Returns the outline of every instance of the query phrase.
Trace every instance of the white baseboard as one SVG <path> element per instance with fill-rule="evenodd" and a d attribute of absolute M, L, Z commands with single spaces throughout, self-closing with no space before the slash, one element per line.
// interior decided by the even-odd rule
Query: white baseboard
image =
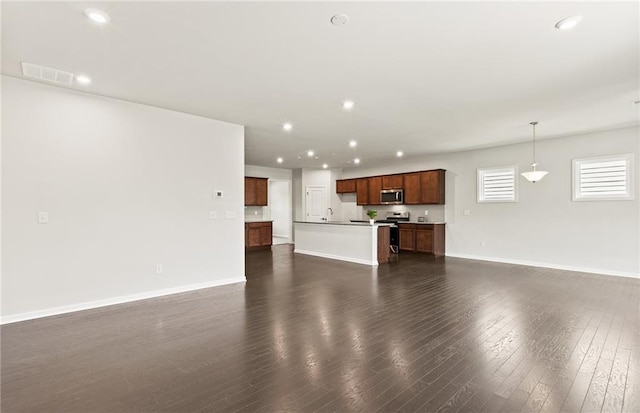
<path fill-rule="evenodd" d="M 96 308 L 147 299 L 169 295 L 213 287 L 235 283 L 246 282 L 245 277 L 218 280 L 204 283 L 186 285 L 182 286 L 128 295 L 81 303 L 35 311 L 6 316 L 1 317 L 0 324 L 6 324 L 62 314 Z"/>
<path fill-rule="evenodd" d="M 377 266 L 379 265 L 377 261 L 369 261 L 367 260 L 354 258 L 322 253 L 302 250 L 298 249 L 294 249 L 294 253 L 298 253 L 306 255 L 310 255 L 325 258 L 355 263 L 372 266 Z"/>
<path fill-rule="evenodd" d="M 450 257 L 468 259 L 503 263 L 537 267 L 563 270 L 597 274 L 635 278 L 640 278 L 640 273 L 627 272 L 598 269 L 582 267 L 571 266 L 556 264 L 532 261 L 508 259 L 505 258 L 480 256 L 463 254 L 456 254 L 446 253 L 446 257 Z"/>

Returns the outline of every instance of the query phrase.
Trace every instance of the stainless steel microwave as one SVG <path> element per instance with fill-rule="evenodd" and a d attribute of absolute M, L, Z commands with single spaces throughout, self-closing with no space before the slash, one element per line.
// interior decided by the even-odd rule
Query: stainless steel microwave
<path fill-rule="evenodd" d="M 380 204 L 404 204 L 404 193 L 403 189 L 392 189 L 390 190 L 382 190 L 380 194 Z"/>

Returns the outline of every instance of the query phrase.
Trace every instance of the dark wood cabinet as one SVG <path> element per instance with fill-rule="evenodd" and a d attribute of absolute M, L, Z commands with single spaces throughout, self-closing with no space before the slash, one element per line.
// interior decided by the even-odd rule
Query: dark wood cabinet
<path fill-rule="evenodd" d="M 382 189 L 382 177 L 368 177 L 369 185 L 369 198 L 368 205 L 380 205 L 380 193 Z"/>
<path fill-rule="evenodd" d="M 369 202 L 369 182 L 367 178 L 356 179 L 356 194 L 357 192 L 356 201 L 357 205 L 367 205 Z"/>
<path fill-rule="evenodd" d="M 382 177 L 382 189 L 400 189 L 404 188 L 404 176 L 401 174 L 397 175 L 388 175 Z"/>
<path fill-rule="evenodd" d="M 411 205 L 416 205 L 421 203 L 421 192 L 420 177 L 420 173 L 412 173 L 404 175 L 404 203 Z"/>
<path fill-rule="evenodd" d="M 245 222 L 245 248 L 254 248 L 271 247 L 272 243 L 272 222 Z"/>
<path fill-rule="evenodd" d="M 426 225 L 416 225 L 416 239 L 415 246 L 417 252 L 433 253 L 433 227 Z"/>
<path fill-rule="evenodd" d="M 268 178 L 245 177 L 245 206 L 268 206 Z"/>
<path fill-rule="evenodd" d="M 356 192 L 357 196 L 357 205 L 380 205 L 380 191 L 384 189 L 404 189 L 404 204 L 411 205 L 445 204 L 445 175 L 446 171 L 442 169 L 422 171 L 400 174 L 340 180 L 336 180 L 336 193 L 351 193 Z"/>
<path fill-rule="evenodd" d="M 445 204 L 445 170 L 438 170 L 420 172 L 421 200 L 421 204 Z"/>
<path fill-rule="evenodd" d="M 445 239 L 444 224 L 418 224 L 399 224 L 399 249 L 403 251 L 408 251 L 426 253 L 432 254 L 436 256 L 445 256 Z"/>
<path fill-rule="evenodd" d="M 378 226 L 377 242 L 377 246 L 378 264 L 389 262 L 390 256 L 390 226 Z"/>
<path fill-rule="evenodd" d="M 415 224 L 399 224 L 399 249 L 403 251 L 415 251 Z"/>
<path fill-rule="evenodd" d="M 343 180 L 337 180 L 336 183 L 336 193 L 355 193 L 357 192 L 356 183 L 356 179 L 347 179 Z"/>
<path fill-rule="evenodd" d="M 245 206 L 255 205 L 256 199 L 256 183 L 255 178 L 246 177 L 244 178 L 245 202 Z"/>

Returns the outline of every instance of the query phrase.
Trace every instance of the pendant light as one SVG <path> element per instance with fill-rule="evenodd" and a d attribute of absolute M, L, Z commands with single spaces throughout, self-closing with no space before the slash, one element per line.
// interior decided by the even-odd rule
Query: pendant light
<path fill-rule="evenodd" d="M 536 160 L 535 141 L 536 143 L 535 127 L 539 123 L 535 121 L 530 123 L 533 128 L 533 161 L 531 164 L 533 170 L 528 172 L 521 173 L 521 175 L 529 181 L 534 183 L 542 179 L 546 175 L 548 174 L 548 171 L 542 171 L 536 170 L 537 165 Z"/>

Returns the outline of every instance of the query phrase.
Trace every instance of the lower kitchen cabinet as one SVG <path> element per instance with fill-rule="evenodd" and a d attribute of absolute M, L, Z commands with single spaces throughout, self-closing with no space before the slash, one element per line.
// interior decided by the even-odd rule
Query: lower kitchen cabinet
<path fill-rule="evenodd" d="M 436 256 L 445 256 L 445 241 L 444 224 L 436 224 L 420 223 L 416 224 L 402 223 L 397 225 L 399 226 L 399 249 L 402 251 L 408 251 L 432 254 Z"/>
<path fill-rule="evenodd" d="M 403 251 L 415 251 L 415 224 L 399 224 L 399 249 Z"/>
<path fill-rule="evenodd" d="M 272 222 L 268 221 L 269 222 L 245 222 L 245 248 L 254 248 L 271 247 L 272 243 Z"/>

